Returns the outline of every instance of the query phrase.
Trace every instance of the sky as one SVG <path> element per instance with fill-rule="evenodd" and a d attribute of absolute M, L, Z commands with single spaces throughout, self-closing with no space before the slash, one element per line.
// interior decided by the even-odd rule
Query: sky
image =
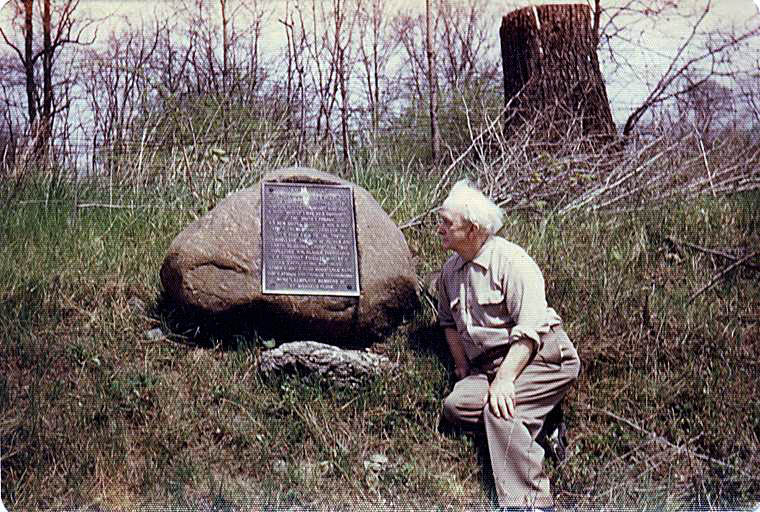
<path fill-rule="evenodd" d="M 637 103 L 644 99 L 652 84 L 670 62 L 680 42 L 690 33 L 690 20 L 667 16 L 648 28 L 645 44 L 649 47 L 644 51 L 633 46 L 622 50 L 639 70 L 626 73 L 618 69 L 606 69 L 601 69 L 607 81 L 608 93 L 617 117 L 623 116 Z M 754 3 L 760 0 L 712 0 L 710 11 L 704 22 L 704 28 L 708 30 L 719 29 L 740 31 L 750 25 L 760 25 L 759 7 Z M 145 14 L 151 14 L 153 9 L 161 9 L 161 2 L 138 0 L 82 0 L 82 7 L 87 6 L 96 16 L 114 13 L 136 19 Z M 511 2 L 487 1 L 495 16 L 500 16 L 498 5 L 512 4 L 506 11 L 524 6 L 563 3 L 588 3 L 593 9 L 593 0 L 512 0 Z M 264 47 L 278 48 L 284 38 L 281 27 L 273 16 L 273 29 L 265 32 Z M 407 0 L 388 0 L 391 5 L 416 5 L 424 13 L 424 2 L 418 0 L 411 2 Z M 704 1 L 699 0 L 675 0 L 688 9 L 690 3 L 697 12 Z M 264 0 L 264 5 L 280 8 L 285 4 L 284 0 Z M 630 0 L 602 0 L 602 6 L 626 3 Z M 670 0 L 637 0 L 638 3 L 661 4 Z M 495 21 L 494 33 L 498 30 L 499 21 Z M 606 64 L 602 57 L 602 66 Z"/>
<path fill-rule="evenodd" d="M 670 63 L 680 43 L 688 36 L 693 19 L 660 16 L 642 25 L 647 31 L 638 41 L 627 46 L 623 43 L 616 49 L 630 64 L 625 67 L 614 66 L 605 55 L 600 55 L 600 62 L 613 112 L 616 122 L 622 123 L 630 112 L 640 104 Z M 133 24 L 139 24 L 142 18 L 150 19 L 156 12 L 161 13 L 170 3 L 154 0 L 80 0 L 79 10 L 94 17 L 103 19 L 98 25 L 99 39 L 105 40 L 108 32 L 123 28 L 126 19 Z M 754 3 L 760 0 L 712 0 L 710 10 L 704 21 L 703 29 L 710 30 L 741 31 L 749 26 L 760 25 L 760 8 Z M 495 37 L 498 38 L 499 17 L 515 7 L 553 3 L 588 3 L 593 6 L 593 0 L 537 0 L 533 1 L 523 0 L 501 1 L 487 0 L 487 6 L 495 16 L 494 29 Z M 285 38 L 281 24 L 277 22 L 277 14 L 270 17 L 270 29 L 264 31 L 263 48 L 281 52 Z M 631 2 L 655 5 L 674 1 L 687 10 L 692 5 L 696 13 L 705 0 L 602 0 L 603 6 Z M 285 4 L 285 0 L 259 0 L 260 4 L 275 10 L 282 9 Z M 424 3 L 420 0 L 410 4 L 408 0 L 388 0 L 391 5 L 414 5 L 424 13 Z M 10 9 L 8 0 L 1 0 L 6 16 Z M 500 5 L 509 5 L 502 14 Z M 756 48 L 756 55 L 760 55 L 760 48 Z M 757 63 L 746 63 L 757 67 Z M 641 49 L 642 44 L 648 48 Z"/>

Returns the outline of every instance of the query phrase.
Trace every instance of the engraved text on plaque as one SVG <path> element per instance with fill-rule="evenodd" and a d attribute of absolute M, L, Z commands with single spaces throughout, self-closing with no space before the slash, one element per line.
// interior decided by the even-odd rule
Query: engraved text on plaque
<path fill-rule="evenodd" d="M 267 293 L 290 294 L 359 296 L 359 287 L 353 197 L 351 187 L 347 186 L 300 183 L 262 182 L 262 292 Z"/>

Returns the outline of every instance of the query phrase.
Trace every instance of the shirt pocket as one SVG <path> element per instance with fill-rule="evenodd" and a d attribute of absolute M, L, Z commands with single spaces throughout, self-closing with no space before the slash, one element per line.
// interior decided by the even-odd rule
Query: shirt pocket
<path fill-rule="evenodd" d="M 474 319 L 476 324 L 486 327 L 498 328 L 501 327 L 509 327 L 511 323 L 504 300 L 504 295 L 499 289 L 492 288 L 479 292 L 477 299 L 477 319 Z"/>

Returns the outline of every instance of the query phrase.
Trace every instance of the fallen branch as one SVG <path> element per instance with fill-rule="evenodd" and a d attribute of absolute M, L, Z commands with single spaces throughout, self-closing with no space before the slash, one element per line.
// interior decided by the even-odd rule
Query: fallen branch
<path fill-rule="evenodd" d="M 727 253 L 703 247 L 687 242 L 680 241 L 670 237 L 666 237 L 667 241 L 675 245 L 682 245 L 701 252 L 708 254 L 719 256 L 732 261 L 735 262 L 738 258 Z M 743 264 L 748 269 L 760 271 L 760 265 L 756 265 L 745 261 Z"/>
<path fill-rule="evenodd" d="M 732 270 L 747 261 L 758 255 L 760 255 L 760 251 L 756 251 L 736 261 L 714 277 L 709 283 L 697 291 L 691 296 L 687 302 L 689 304 L 697 297 L 713 286 L 715 284 L 722 278 Z"/>
<path fill-rule="evenodd" d="M 740 468 L 734 465 L 699 453 L 692 450 L 683 445 L 679 446 L 672 443 L 663 437 L 656 434 L 641 427 L 632 421 L 628 419 L 603 409 L 597 409 L 595 408 L 591 411 L 601 414 L 603 414 L 625 424 L 641 433 L 646 435 L 659 444 L 679 452 L 679 453 L 686 452 L 690 455 L 698 459 L 725 467 L 733 469 L 737 471 L 744 476 L 752 480 L 759 478 L 754 475 L 750 475 Z"/>
<path fill-rule="evenodd" d="M 75 205 L 78 209 L 91 208 L 121 209 L 130 209 L 151 208 L 156 206 L 154 205 L 124 205 L 118 204 L 96 203 L 83 203 Z"/>

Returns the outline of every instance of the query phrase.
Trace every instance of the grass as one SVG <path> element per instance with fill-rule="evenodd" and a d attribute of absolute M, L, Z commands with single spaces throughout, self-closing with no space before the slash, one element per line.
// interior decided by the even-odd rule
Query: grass
<path fill-rule="evenodd" d="M 487 509 L 488 477 L 482 454 L 470 437 L 439 432 L 440 402 L 452 385 L 451 365 L 428 308 L 374 348 L 400 363 L 398 371 L 353 390 L 308 377 L 282 376 L 266 380 L 255 370 L 263 344 L 252 332 L 195 346 L 176 334 L 151 341 L 144 333 L 157 326 L 168 332 L 170 322 L 161 314 L 158 270 L 169 241 L 208 204 L 127 209 L 84 209 L 73 219 L 70 194 L 64 190 L 49 204 L 17 204 L 0 210 L 0 443 L 4 502 L 9 509 L 71 508 L 134 509 L 149 503 L 171 509 L 237 510 L 294 508 L 341 509 L 361 504 L 438 510 Z M 724 259 L 668 242 L 667 237 L 707 248 L 760 248 L 760 194 L 751 192 L 640 210 L 632 213 L 576 212 L 565 215 L 527 213 L 510 216 L 504 235 L 527 248 L 545 272 L 549 303 L 559 311 L 581 355 L 583 371 L 565 406 L 571 433 L 571 456 L 559 467 L 546 464 L 561 508 L 574 506 L 610 510 L 626 506 L 647 511 L 747 506 L 760 498 L 760 410 L 757 354 L 760 349 L 760 295 L 757 272 L 739 268 L 689 303 L 689 296 L 727 265 Z M 352 179 L 369 189 L 398 223 L 420 214 L 432 184 L 421 176 L 353 171 Z M 422 273 L 439 268 L 444 258 L 428 222 L 405 231 Z M 375 453 L 389 460 L 378 472 L 364 467 Z M 161 204 L 135 195 L 133 204 Z"/>

